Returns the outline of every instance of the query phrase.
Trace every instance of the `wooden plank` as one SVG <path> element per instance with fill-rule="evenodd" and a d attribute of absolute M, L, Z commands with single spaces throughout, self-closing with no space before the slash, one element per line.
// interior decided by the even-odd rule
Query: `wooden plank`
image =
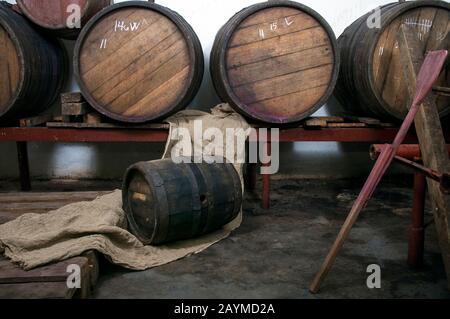
<path fill-rule="evenodd" d="M 37 116 L 28 118 L 20 119 L 20 126 L 23 127 L 29 127 L 38 126 L 46 123 L 53 120 L 53 114 L 42 114 Z"/>
<path fill-rule="evenodd" d="M 422 105 L 415 120 L 416 129 L 421 149 L 424 165 L 434 170 L 445 173 L 450 172 L 450 161 L 437 107 L 434 101 L 434 96 L 430 96 Z M 428 179 L 428 188 L 433 206 L 433 212 L 440 246 L 450 289 L 450 197 L 442 193 L 437 182 Z M 416 48 L 421 45 L 417 43 L 415 36 L 402 27 L 398 37 L 405 77 L 410 84 L 407 87 L 411 98 L 415 92 L 416 75 L 425 56 Z"/>
<path fill-rule="evenodd" d="M 85 256 L 72 258 L 61 262 L 33 269 L 29 271 L 25 271 L 4 258 L 0 256 L 0 298 L 11 299 L 62 299 L 79 298 L 84 299 L 89 297 L 93 289 L 92 283 L 96 283 L 98 273 L 98 269 L 93 269 L 95 262 L 98 266 L 95 253 L 90 252 Z M 67 270 L 69 265 L 78 265 L 81 270 L 81 289 L 69 288 L 67 285 L 67 279 L 70 274 Z"/>
<path fill-rule="evenodd" d="M 61 102 L 62 104 L 69 103 L 80 103 L 85 101 L 84 98 L 80 92 L 71 92 L 67 93 L 62 93 L 61 96 Z"/>
<path fill-rule="evenodd" d="M 170 124 L 159 124 L 137 125 L 131 125 L 133 124 L 125 125 L 127 124 L 121 125 L 122 124 L 104 123 L 93 124 L 87 123 L 70 123 L 52 122 L 48 122 L 47 125 L 48 128 L 66 128 L 89 129 L 149 129 L 166 130 L 170 128 Z"/>
<path fill-rule="evenodd" d="M 75 295 L 76 289 L 68 289 L 66 283 L 62 282 L 58 282 L 56 283 L 36 283 L 14 284 L 4 284 L 0 285 L 0 299 L 71 299 Z"/>
<path fill-rule="evenodd" d="M 64 116 L 78 116 L 87 114 L 90 110 L 90 106 L 85 102 L 80 102 L 76 103 L 63 103 L 61 107 L 61 115 Z"/>
<path fill-rule="evenodd" d="M 327 123 L 326 119 L 318 118 L 313 118 L 306 120 L 303 124 L 304 127 L 309 128 L 325 128 L 327 127 Z"/>
<path fill-rule="evenodd" d="M 111 191 L 107 191 L 103 192 L 81 192 L 59 193 L 0 193 L 0 225 L 11 221 L 26 213 L 43 214 L 75 202 L 84 201 L 89 201 L 93 200 L 97 197 L 111 193 Z"/>
<path fill-rule="evenodd" d="M 37 282 L 66 282 L 68 276 L 67 267 L 74 264 L 79 265 L 82 269 L 88 267 L 88 258 L 84 257 L 75 257 L 62 262 L 41 267 L 28 271 L 22 270 L 19 266 L 15 265 L 6 259 L 0 260 L 0 284 L 28 283 Z"/>
<path fill-rule="evenodd" d="M 25 203 L 47 202 L 56 201 L 60 201 L 69 200 L 73 202 L 88 200 L 92 200 L 99 196 L 105 195 L 111 193 L 111 191 L 96 191 L 94 192 L 63 192 L 41 193 L 0 193 L 0 203 L 4 204 L 7 203 L 18 203 L 16 202 Z"/>
<path fill-rule="evenodd" d="M 69 204 L 74 202 L 73 200 L 67 199 L 65 201 L 51 202 L 29 203 L 31 202 L 22 203 L 18 202 L 12 203 L 2 203 L 1 205 L 0 212 L 4 212 L 33 213 L 36 211 L 47 211 L 55 210 Z"/>

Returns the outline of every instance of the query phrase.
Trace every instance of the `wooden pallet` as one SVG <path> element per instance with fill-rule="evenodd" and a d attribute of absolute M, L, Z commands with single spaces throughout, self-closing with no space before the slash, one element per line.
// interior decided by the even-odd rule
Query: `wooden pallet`
<path fill-rule="evenodd" d="M 89 298 L 98 279 L 98 263 L 97 258 L 94 252 L 91 252 L 84 256 L 69 259 L 65 261 L 37 268 L 30 271 L 25 271 L 12 263 L 4 257 L 0 257 L 0 299 L 84 299 Z M 81 289 L 69 288 L 67 282 L 69 278 L 68 267 L 72 265 L 78 265 L 81 270 Z"/>
<path fill-rule="evenodd" d="M 4 258 L 0 256 L 0 299 L 47 299 L 88 298 L 97 283 L 99 272 L 98 259 L 96 253 L 91 251 L 79 257 L 74 258 L 58 263 L 42 267 L 29 271 L 24 271 Z M 89 201 L 94 199 L 98 196 L 106 194 L 111 192 L 69 192 L 65 193 L 0 193 L 0 224 L 8 222 L 26 213 L 34 213 L 41 214 L 64 206 L 71 203 L 81 201 Z M 81 270 L 81 289 L 76 289 L 68 288 L 67 283 L 68 276 L 67 267 L 74 264 L 78 265 Z"/>

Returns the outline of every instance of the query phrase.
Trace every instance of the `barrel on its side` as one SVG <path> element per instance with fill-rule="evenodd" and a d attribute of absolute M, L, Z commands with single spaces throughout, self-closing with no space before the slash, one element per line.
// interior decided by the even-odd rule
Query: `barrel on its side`
<path fill-rule="evenodd" d="M 102 114 L 116 120 L 133 123 L 141 123 L 165 118 L 186 107 L 195 96 L 200 86 L 204 70 L 203 52 L 199 39 L 186 21 L 176 13 L 159 5 L 142 1 L 130 1 L 111 6 L 103 10 L 89 21 L 77 40 L 74 59 L 74 73 L 83 94 L 87 101 Z"/>
<path fill-rule="evenodd" d="M 122 192 L 124 209 L 127 215 L 131 232 L 145 244 L 157 245 L 189 238 L 193 238 L 219 229 L 236 218 L 240 211 L 242 203 L 242 188 L 239 176 L 233 165 L 229 164 L 175 164 L 171 159 L 139 163 L 129 168 L 125 176 Z"/>
<path fill-rule="evenodd" d="M 330 26 L 317 12 L 297 2 L 285 1 L 270 1 L 245 8 L 230 19 L 217 34 L 211 54 L 211 73 L 216 90 L 221 99 L 229 103 L 241 114 L 255 120 L 275 124 L 284 124 L 297 122 L 311 115 L 326 103 L 333 91 L 337 79 L 339 67 L 339 58 L 335 36 Z"/>
<path fill-rule="evenodd" d="M 68 39 L 75 39 L 80 32 L 83 25 L 93 16 L 102 9 L 113 4 L 113 0 L 26 0 L 17 0 L 18 5 L 23 14 L 35 24 L 47 30 L 54 35 Z"/>
<path fill-rule="evenodd" d="M 67 67 L 65 51 L 58 41 L 50 39 L 33 29 L 29 22 L 22 16 L 17 13 L 8 5 L 0 2 L 0 120 L 7 120 L 34 115 L 46 109 L 56 100 L 63 86 Z"/>
<path fill-rule="evenodd" d="M 397 38 L 401 25 L 405 26 L 406 32 L 412 32 L 420 46 L 419 50 L 424 54 L 429 50 L 450 49 L 449 27 L 450 11 L 450 3 L 441 1 L 409 1 L 388 4 L 380 8 L 380 29 L 376 24 L 377 12 L 370 12 L 363 16 L 346 29 L 338 39 L 341 55 L 341 63 L 340 74 L 335 93 L 337 98 L 346 109 L 352 113 L 361 115 L 372 116 L 387 120 L 401 120 L 407 115 L 409 96 L 403 70 Z M 441 115 L 447 115 L 450 111 L 450 97 L 436 95 L 435 100 Z M 450 85 L 450 71 L 448 63 L 436 85 L 446 87 Z"/>

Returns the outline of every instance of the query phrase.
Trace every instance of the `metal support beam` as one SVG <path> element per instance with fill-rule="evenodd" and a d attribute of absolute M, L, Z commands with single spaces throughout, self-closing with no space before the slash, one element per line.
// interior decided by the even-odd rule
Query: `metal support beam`
<path fill-rule="evenodd" d="M 19 168 L 20 180 L 21 190 L 26 192 L 31 190 L 30 172 L 29 167 L 28 151 L 27 142 L 16 142 L 17 148 L 18 162 Z"/>

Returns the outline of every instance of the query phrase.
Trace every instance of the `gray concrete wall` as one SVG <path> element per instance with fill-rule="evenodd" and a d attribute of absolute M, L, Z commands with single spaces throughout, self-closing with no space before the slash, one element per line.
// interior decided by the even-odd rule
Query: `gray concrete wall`
<path fill-rule="evenodd" d="M 43 143 L 31 143 L 30 149 L 31 176 L 42 178 L 120 178 L 127 166 L 134 162 L 160 158 L 164 146 L 152 144 L 115 144 L 51 145 Z M 370 168 L 371 163 L 368 157 L 368 145 L 345 145 L 333 143 L 298 143 L 282 145 L 281 150 L 281 173 L 309 177 L 345 177 L 366 174 Z M 206 66 L 205 77 L 200 91 L 190 107 L 206 110 L 220 102 L 212 86 L 208 68 L 210 50 L 218 29 L 235 13 L 244 7 L 261 1 L 249 0 L 156 0 L 159 4 L 169 7 L 179 13 L 191 24 L 201 40 L 204 49 Z M 319 12 L 332 26 L 337 36 L 356 19 L 375 7 L 393 1 L 377 0 L 350 0 L 344 1 L 322 0 L 304 0 L 300 2 Z M 15 148 L 14 143 L 0 144 L 0 178 L 14 178 L 18 177 Z M 340 107 L 333 99 L 316 114 L 323 115 L 338 112 Z M 65 91 L 78 90 L 75 81 L 71 78 Z M 66 45 L 70 56 L 73 49 L 73 42 L 66 41 Z M 13 4 L 14 0 L 7 0 Z"/>

